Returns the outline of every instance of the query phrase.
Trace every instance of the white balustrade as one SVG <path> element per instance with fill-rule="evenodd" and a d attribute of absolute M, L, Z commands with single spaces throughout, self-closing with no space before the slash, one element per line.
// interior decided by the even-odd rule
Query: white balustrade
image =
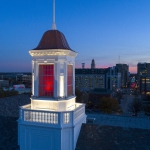
<path fill-rule="evenodd" d="M 61 112 L 57 111 L 51 111 L 39 110 L 35 110 L 31 109 L 31 104 L 30 106 L 28 105 L 21 107 L 20 108 L 20 120 L 26 122 L 42 123 L 58 125 L 58 124 L 62 124 L 66 125 L 72 123 L 74 123 L 83 116 L 85 115 L 85 108 L 84 104 L 80 104 L 76 103 L 76 108 L 74 110 L 70 111 L 65 111 Z"/>
<path fill-rule="evenodd" d="M 70 113 L 63 113 L 63 118 L 64 124 L 68 124 L 70 120 Z"/>
<path fill-rule="evenodd" d="M 77 105 L 79 106 L 75 109 L 74 114 L 74 121 L 76 121 L 85 114 L 85 108 L 84 104 L 79 104 L 81 105 Z"/>
<path fill-rule="evenodd" d="M 23 110 L 22 113 L 23 111 L 24 115 L 23 121 L 34 122 L 46 123 L 53 124 L 58 124 L 58 112 L 49 112 L 33 110 Z"/>

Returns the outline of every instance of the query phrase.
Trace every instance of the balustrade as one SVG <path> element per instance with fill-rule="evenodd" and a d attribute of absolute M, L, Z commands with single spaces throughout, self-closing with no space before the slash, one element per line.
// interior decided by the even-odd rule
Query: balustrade
<path fill-rule="evenodd" d="M 85 114 L 85 108 L 84 104 L 76 104 L 76 108 L 74 110 L 70 111 L 65 111 L 61 112 L 53 111 L 37 110 L 32 110 L 31 108 L 31 104 L 29 107 L 29 105 L 21 107 L 20 108 L 20 120 L 26 122 L 44 123 L 49 124 L 63 124 L 65 125 L 76 122 L 81 117 Z M 62 121 L 63 122 L 59 122 L 59 117 L 60 119 L 62 116 Z M 60 120 L 61 121 L 61 119 Z"/>
<path fill-rule="evenodd" d="M 85 108 L 84 104 L 79 105 L 75 110 L 74 113 L 74 121 L 76 121 L 85 114 Z"/>
<path fill-rule="evenodd" d="M 24 121 L 33 122 L 47 123 L 54 124 L 58 124 L 58 113 L 56 112 L 57 113 L 49 112 L 40 111 L 30 110 L 25 110 L 23 111 L 24 113 Z"/>

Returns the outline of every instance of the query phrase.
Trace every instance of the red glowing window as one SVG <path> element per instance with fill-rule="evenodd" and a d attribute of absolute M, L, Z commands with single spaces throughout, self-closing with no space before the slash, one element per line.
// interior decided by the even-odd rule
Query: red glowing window
<path fill-rule="evenodd" d="M 54 91 L 54 65 L 50 64 L 52 65 L 39 65 L 39 96 L 44 97 L 53 97 Z"/>
<path fill-rule="evenodd" d="M 68 65 L 67 71 L 68 69 L 67 78 L 67 84 L 68 96 L 74 95 L 73 94 L 73 65 Z"/>

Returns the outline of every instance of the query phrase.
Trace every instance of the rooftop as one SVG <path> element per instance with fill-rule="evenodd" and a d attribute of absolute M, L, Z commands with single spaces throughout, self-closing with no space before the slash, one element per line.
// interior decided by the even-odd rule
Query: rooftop
<path fill-rule="evenodd" d="M 76 150 L 149 150 L 150 148 L 150 141 L 149 143 L 150 135 L 150 130 L 127 128 L 119 127 L 107 126 L 101 125 L 83 124 L 81 128 L 81 129 L 77 143 L 76 148 Z"/>
<path fill-rule="evenodd" d="M 78 74 L 105 74 L 105 73 L 107 69 L 101 68 L 89 69 L 91 68 L 76 68 L 75 71 L 76 76 Z"/>
<path fill-rule="evenodd" d="M 146 129 L 150 130 L 150 119 L 147 117 L 139 117 L 127 116 L 111 115 L 106 114 L 94 113 L 88 113 L 87 116 L 91 118 L 96 118 L 95 122 L 93 123 L 96 124 L 101 125 L 112 126 L 116 127 L 131 128 Z"/>
<path fill-rule="evenodd" d="M 52 49 L 59 49 L 72 50 L 69 46 L 69 45 L 63 33 L 57 30 L 49 30 L 45 32 L 42 37 L 37 47 L 33 49 L 35 50 L 39 50 Z"/>

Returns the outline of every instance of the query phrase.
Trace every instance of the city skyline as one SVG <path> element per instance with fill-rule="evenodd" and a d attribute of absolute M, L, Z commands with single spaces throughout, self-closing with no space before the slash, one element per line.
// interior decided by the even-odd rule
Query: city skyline
<path fill-rule="evenodd" d="M 80 68 L 82 67 L 81 63 L 85 63 L 85 67 L 90 68 L 92 59 L 95 59 L 96 68 L 102 68 L 111 67 L 120 62 L 129 65 L 131 73 L 136 73 L 137 62 L 149 62 L 149 54 L 150 46 L 149 41 L 150 29 L 149 25 L 150 21 L 149 19 L 150 13 L 150 0 L 141 1 L 143 0 L 134 1 L 136 0 L 121 0 L 123 1 L 115 0 L 100 0 L 91 1 L 79 0 L 56 0 L 56 23 L 57 29 L 65 35 L 70 47 L 78 53 L 76 60 L 76 68 Z M 52 23 L 52 0 L 45 0 L 44 2 L 41 0 L 25 1 L 21 1 L 16 0 L 11 2 L 7 0 L 2 2 L 0 8 L 1 16 L 1 21 L 0 25 L 1 31 L 0 41 L 1 47 L 0 64 L 0 72 L 23 72 L 31 71 L 31 59 L 28 51 L 36 47 L 45 31 L 50 30 Z"/>

